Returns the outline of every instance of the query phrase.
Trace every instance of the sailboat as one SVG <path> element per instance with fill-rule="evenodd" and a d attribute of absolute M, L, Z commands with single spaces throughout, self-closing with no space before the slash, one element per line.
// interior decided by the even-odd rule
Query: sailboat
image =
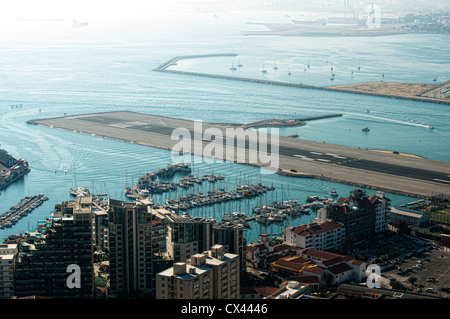
<path fill-rule="evenodd" d="M 267 73 L 267 70 L 265 70 L 265 66 L 264 64 L 261 72 L 263 73 Z"/>
<path fill-rule="evenodd" d="M 231 71 L 233 71 L 237 70 L 236 66 L 235 68 L 232 62 L 232 66 L 230 68 Z"/>
<path fill-rule="evenodd" d="M 239 62 L 237 66 L 239 67 L 243 67 L 244 66 L 240 63 L 240 59 L 239 58 Z"/>

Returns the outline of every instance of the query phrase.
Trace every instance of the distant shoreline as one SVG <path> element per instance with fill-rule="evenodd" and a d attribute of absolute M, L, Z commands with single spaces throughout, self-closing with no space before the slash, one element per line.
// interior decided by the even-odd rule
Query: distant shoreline
<path fill-rule="evenodd" d="M 320 24 L 311 22 L 299 23 L 259 23 L 249 22 L 246 24 L 259 25 L 266 27 L 269 30 L 263 31 L 241 31 L 242 36 L 324 36 L 328 37 L 332 36 L 343 37 L 363 37 L 386 36 L 394 35 L 417 34 L 437 34 L 449 36 L 450 34 L 431 30 L 423 31 L 418 31 L 407 29 L 408 25 L 398 24 L 385 24 L 378 27 L 370 28 L 365 25 L 351 24 Z"/>

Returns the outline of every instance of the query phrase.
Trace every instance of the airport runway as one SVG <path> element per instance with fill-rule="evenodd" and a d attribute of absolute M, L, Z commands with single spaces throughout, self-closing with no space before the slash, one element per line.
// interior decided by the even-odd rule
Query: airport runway
<path fill-rule="evenodd" d="M 445 194 L 450 195 L 450 163 L 432 160 L 414 156 L 382 152 L 286 137 L 278 137 L 279 168 L 305 173 L 319 178 L 397 193 L 421 197 L 428 197 L 439 194 Z M 194 138 L 194 121 L 130 112 L 109 112 L 29 121 L 30 123 L 115 139 L 170 150 L 179 141 L 170 139 L 175 128 L 186 128 Z M 235 158 L 222 158 L 236 162 L 238 152 L 246 154 L 245 159 L 249 158 L 250 152 L 256 152 L 255 145 L 251 144 L 246 140 L 241 149 L 236 138 L 233 142 Z M 209 128 L 220 129 L 224 137 L 227 128 L 236 128 L 236 125 L 207 123 L 202 122 L 202 132 Z M 203 139 L 202 146 L 211 145 L 211 140 Z M 260 167 L 265 163 L 249 163 Z M 226 153 L 226 147 L 222 153 Z"/>

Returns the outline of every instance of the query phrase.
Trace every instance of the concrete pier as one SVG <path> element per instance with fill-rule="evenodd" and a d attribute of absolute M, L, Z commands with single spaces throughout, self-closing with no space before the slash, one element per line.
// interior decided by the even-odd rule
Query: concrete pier
<path fill-rule="evenodd" d="M 450 163 L 423 158 L 406 154 L 400 154 L 392 152 L 383 152 L 292 138 L 279 136 L 279 174 L 297 177 L 317 178 L 395 193 L 425 198 L 440 194 L 450 195 Z M 60 129 L 119 140 L 163 149 L 171 150 L 178 141 L 170 139 L 175 128 L 184 128 L 194 136 L 194 121 L 130 112 L 110 112 L 34 120 L 27 123 L 49 126 Z M 234 154 L 240 154 L 244 153 L 247 160 L 251 152 L 257 151 L 249 145 L 247 140 L 243 147 L 234 142 Z M 226 136 L 225 131 L 228 127 L 235 129 L 237 125 L 208 123 L 202 122 L 203 133 L 207 128 L 214 128 L 220 130 Z M 229 158 L 224 155 L 221 159 L 238 163 L 237 157 Z M 210 144 L 212 140 L 202 139 L 202 149 Z M 247 161 L 243 164 L 264 167 L 263 163 L 251 163 Z"/>
<path fill-rule="evenodd" d="M 337 86 L 326 86 L 322 87 L 303 84 L 252 78 L 215 74 L 196 72 L 192 72 L 170 69 L 168 68 L 176 64 L 176 62 L 185 59 L 193 59 L 210 57 L 233 56 L 238 56 L 237 54 L 229 53 L 225 53 L 223 54 L 195 55 L 187 56 L 180 56 L 172 58 L 153 69 L 153 71 L 187 75 L 192 76 L 197 76 L 213 78 L 256 83 L 272 85 L 285 86 L 293 87 L 345 93 L 368 95 L 388 98 L 403 99 L 412 101 L 425 102 L 450 105 L 450 101 L 447 93 L 443 99 L 441 95 L 432 94 L 422 95 L 409 95 L 397 90 L 401 89 L 411 84 L 405 83 L 387 83 L 379 82 L 363 83 L 367 87 L 360 90 L 361 83 Z M 381 85 L 388 85 L 392 88 L 390 93 L 377 88 Z"/>

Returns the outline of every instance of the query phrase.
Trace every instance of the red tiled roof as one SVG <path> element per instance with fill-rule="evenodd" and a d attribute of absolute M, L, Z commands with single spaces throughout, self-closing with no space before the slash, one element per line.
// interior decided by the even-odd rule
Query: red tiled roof
<path fill-rule="evenodd" d="M 292 249 L 293 247 L 293 246 L 285 244 L 281 244 L 277 245 L 273 247 L 275 252 L 277 252 L 285 250 Z"/>
<path fill-rule="evenodd" d="M 314 257 L 318 258 L 322 260 L 326 260 L 331 259 L 336 257 L 340 257 L 344 258 L 345 256 L 329 252 L 312 248 L 305 248 L 307 249 L 303 249 L 301 253 L 306 255 L 310 257 Z"/>
<path fill-rule="evenodd" d="M 344 260 L 347 262 L 352 262 L 354 259 L 355 258 L 349 255 L 348 255 L 344 257 Z"/>
<path fill-rule="evenodd" d="M 263 295 L 269 295 L 277 291 L 279 289 L 275 287 L 264 286 L 262 287 L 241 287 L 240 290 L 240 294 L 253 294 L 265 296 Z"/>
<path fill-rule="evenodd" d="M 342 227 L 343 226 L 335 222 L 329 221 L 325 222 L 323 222 L 306 225 L 302 225 L 297 227 L 292 227 L 291 231 L 298 235 L 302 236 L 306 236 L 309 234 L 318 234 L 334 230 Z"/>
<path fill-rule="evenodd" d="M 295 256 L 292 257 L 284 257 L 277 260 L 277 261 L 273 263 L 278 266 L 286 267 L 291 268 L 296 270 L 300 270 L 304 268 L 306 264 L 310 262 L 306 259 L 301 257 Z"/>
<path fill-rule="evenodd" d="M 352 268 L 344 262 L 337 264 L 331 267 L 330 267 L 326 269 L 336 275 L 342 273 L 353 270 L 352 269 Z"/>
<path fill-rule="evenodd" d="M 247 245 L 246 248 L 246 250 L 250 252 L 254 252 L 258 250 L 256 247 L 249 245 Z"/>
<path fill-rule="evenodd" d="M 316 276 L 292 276 L 287 279 L 290 281 L 297 281 L 302 284 L 319 284 L 319 278 Z"/>
<path fill-rule="evenodd" d="M 251 244 L 246 246 L 246 248 L 248 251 L 252 251 L 253 252 L 259 250 L 267 250 L 268 248 L 264 244 L 260 244 L 256 243 L 258 244 Z"/>
<path fill-rule="evenodd" d="M 352 263 L 353 264 L 360 266 L 363 262 L 364 261 L 357 260 L 353 260 Z"/>
<path fill-rule="evenodd" d="M 322 263 L 324 266 L 329 267 L 337 264 L 340 263 L 344 262 L 344 259 L 342 257 L 338 256 L 324 261 Z"/>
<path fill-rule="evenodd" d="M 254 246 L 260 250 L 267 250 L 268 248 L 266 245 L 262 244 L 257 244 Z"/>
<path fill-rule="evenodd" d="M 304 270 L 304 272 L 307 272 L 321 275 L 324 271 L 325 269 L 316 265 L 317 266 L 310 267 Z"/>

